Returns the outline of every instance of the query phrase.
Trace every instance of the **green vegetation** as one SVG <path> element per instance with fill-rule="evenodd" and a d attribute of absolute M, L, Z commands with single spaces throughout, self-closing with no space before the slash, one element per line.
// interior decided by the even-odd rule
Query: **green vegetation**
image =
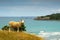
<path fill-rule="evenodd" d="M 9 30 L 9 26 L 5 25 L 2 29 L 3 30 Z"/>
<path fill-rule="evenodd" d="M 9 28 L 10 27 L 11 31 L 17 31 L 17 27 L 14 28 L 9 26 L 7 25 L 3 27 L 2 30 L 7 30 L 8 32 Z M 22 24 L 20 28 L 19 26 L 19 31 L 26 31 L 26 29 L 24 28 L 26 28 L 24 24 Z"/>
<path fill-rule="evenodd" d="M 16 32 L 12 31 L 14 32 L 10 31 L 12 32 L 4 31 L 0 30 L 0 40 L 43 40 L 43 38 L 35 36 L 36 35 L 32 35 L 24 32 Z"/>
<path fill-rule="evenodd" d="M 54 13 L 54 14 L 43 16 L 39 16 L 33 19 L 38 20 L 60 20 L 60 13 Z"/>
<path fill-rule="evenodd" d="M 60 13 L 56 13 L 56 14 L 47 15 L 48 18 L 49 16 L 51 20 L 60 20 Z"/>

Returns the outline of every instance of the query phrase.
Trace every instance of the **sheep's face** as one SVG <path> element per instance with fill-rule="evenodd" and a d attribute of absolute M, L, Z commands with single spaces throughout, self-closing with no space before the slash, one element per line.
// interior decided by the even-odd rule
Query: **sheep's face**
<path fill-rule="evenodd" d="M 11 21 L 10 23 L 9 21 L 9 25 L 12 27 L 21 27 L 21 22 L 17 22 Z"/>

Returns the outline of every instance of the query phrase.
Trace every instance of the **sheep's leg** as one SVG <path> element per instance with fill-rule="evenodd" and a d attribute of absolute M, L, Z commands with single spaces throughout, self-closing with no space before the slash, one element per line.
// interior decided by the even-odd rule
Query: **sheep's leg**
<path fill-rule="evenodd" d="M 9 33 L 11 31 L 9 26 Z"/>
<path fill-rule="evenodd" d="M 17 27 L 17 32 L 19 32 L 19 27 Z"/>

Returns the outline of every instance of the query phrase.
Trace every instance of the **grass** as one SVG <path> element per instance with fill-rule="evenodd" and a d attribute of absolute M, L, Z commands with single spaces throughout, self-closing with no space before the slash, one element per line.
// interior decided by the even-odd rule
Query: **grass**
<path fill-rule="evenodd" d="M 0 40 L 43 40 L 43 38 L 39 37 L 35 36 L 37 35 L 33 35 L 23 32 L 14 32 L 2 31 L 0 29 Z"/>

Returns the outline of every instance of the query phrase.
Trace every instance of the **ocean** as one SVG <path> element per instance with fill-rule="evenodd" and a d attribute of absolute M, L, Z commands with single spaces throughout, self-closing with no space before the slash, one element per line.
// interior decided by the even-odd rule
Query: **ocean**
<path fill-rule="evenodd" d="M 21 21 L 19 20 L 24 19 L 25 20 L 25 24 L 27 32 L 36 33 L 37 35 L 40 31 L 51 32 L 60 32 L 60 20 L 36 20 L 32 19 L 35 17 L 0 17 L 0 30 L 3 26 L 8 25 L 10 24 L 8 24 L 10 20 L 11 21 Z"/>
<path fill-rule="evenodd" d="M 8 24 L 9 23 L 9 21 L 21 21 L 21 19 L 24 19 L 25 20 L 26 31 L 30 33 L 34 33 L 34 34 L 41 35 L 41 34 L 39 34 L 40 33 L 40 31 L 47 32 L 49 35 L 52 33 L 54 34 L 55 33 L 59 32 L 60 33 L 60 20 L 35 20 L 33 19 L 34 17 L 0 17 L 0 29 L 2 29 L 4 25 L 5 26 L 5 25 L 10 25 Z M 59 37 L 60 38 L 60 36 Z M 50 34 L 49 33 L 50 33 Z M 60 34 L 59 34 L 60 35 Z M 54 37 L 55 37 L 55 36 Z M 55 40 L 55 39 L 54 40 Z"/>

